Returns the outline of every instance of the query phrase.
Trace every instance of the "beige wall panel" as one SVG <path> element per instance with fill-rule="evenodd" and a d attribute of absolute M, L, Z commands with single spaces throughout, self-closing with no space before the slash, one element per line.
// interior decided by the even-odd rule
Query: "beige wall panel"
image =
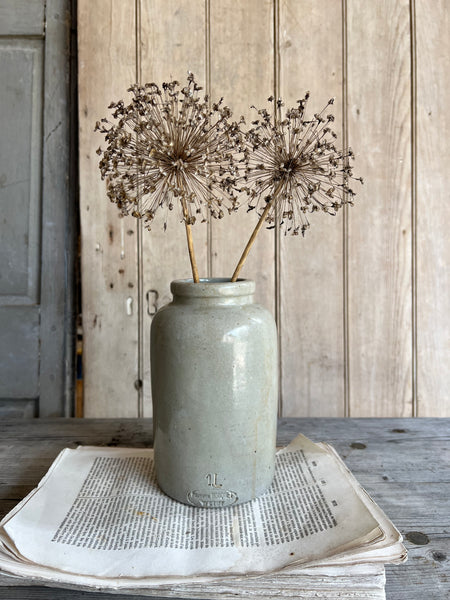
<path fill-rule="evenodd" d="M 412 415 L 411 219 L 410 98 L 410 45 L 408 0 L 389 0 L 374 2 L 348 1 L 348 68 L 349 138 L 356 151 L 358 173 L 365 178 L 365 184 L 359 194 L 358 206 L 349 211 L 349 330 L 350 352 L 350 416 L 395 417 Z"/>
<path fill-rule="evenodd" d="M 85 417 L 137 417 L 137 393 L 136 389 L 138 348 L 137 337 L 136 222 L 131 218 L 119 219 L 117 208 L 107 198 L 97 165 L 100 157 L 94 151 L 100 146 L 105 147 L 102 135 L 94 131 L 95 122 L 107 114 L 107 107 L 111 101 L 126 97 L 126 89 L 135 77 L 135 29 L 134 0 L 78 0 L 79 54 L 80 184 L 80 207 L 82 238 L 83 325 L 84 333 L 83 360 Z"/>
<path fill-rule="evenodd" d="M 342 211 L 334 217 L 321 213 L 311 215 L 310 228 L 303 237 L 281 236 L 280 243 L 282 378 L 283 416 L 344 416 L 343 316 Z M 341 17 L 341 3 L 333 0 L 319 2 L 312 0 L 299 2 L 295 0 L 280 0 L 280 94 L 287 106 L 291 106 L 309 90 L 311 94 L 309 102 L 310 114 L 320 111 L 332 96 L 337 97 L 332 110 L 336 116 L 335 129 L 339 136 L 341 132 L 342 54 Z"/>
<path fill-rule="evenodd" d="M 418 410 L 418 417 L 450 417 L 450 235 L 450 205 L 448 175 L 448 162 L 450 154 L 450 118 L 447 106 L 447 99 L 450 88 L 449 56 L 450 52 L 450 20 L 449 5 L 446 0 L 431 2 L 420 0 L 416 3 L 417 77 L 417 268 Z"/>
<path fill-rule="evenodd" d="M 199 85 L 205 86 L 205 1 L 200 0 L 141 0 L 141 81 L 160 83 L 174 79 L 185 83 L 188 71 L 193 72 Z M 167 230 L 163 231 L 164 215 L 156 219 L 151 231 L 144 230 L 142 238 L 143 284 L 143 367 L 144 379 L 143 386 L 144 416 L 152 416 L 150 369 L 150 328 L 152 315 L 157 309 L 171 301 L 170 282 L 175 279 L 192 277 L 187 247 L 185 229 L 180 213 L 174 210 L 169 216 Z M 196 223 L 192 229 L 200 277 L 207 277 L 207 224 Z"/>
<path fill-rule="evenodd" d="M 223 96 L 225 103 L 233 110 L 233 116 L 237 121 L 243 114 L 248 122 L 256 113 L 249 108 L 253 104 L 259 107 L 267 104 L 266 100 L 273 92 L 273 23 L 272 2 L 268 0 L 211 0 L 211 52 L 210 56 L 211 74 L 211 95 L 214 102 Z M 242 205 L 237 213 L 212 222 L 212 240 L 211 249 L 212 275 L 216 277 L 231 277 L 240 257 L 257 221 L 256 213 L 246 213 L 246 196 L 242 195 Z M 256 280 L 256 300 L 274 313 L 274 232 L 262 229 L 239 277 Z"/>
<path fill-rule="evenodd" d="M 411 74 L 410 7 L 409 0 L 380 0 L 376 2 L 320 0 L 78 0 L 80 159 L 85 409 L 85 416 L 128 417 L 151 414 L 149 335 L 152 312 L 170 300 L 170 280 L 191 276 L 184 229 L 177 214 L 172 214 L 165 233 L 162 218 L 150 231 L 140 231 L 134 218 L 120 219 L 116 207 L 107 200 L 95 150 L 105 142 L 93 129 L 96 121 L 107 114 L 110 101 L 130 98 L 125 89 L 140 76 L 141 81 L 184 80 L 189 69 L 204 86 L 210 85 L 213 101 L 223 96 L 237 120 L 242 113 L 251 121 L 250 105 L 264 106 L 279 77 L 279 93 L 289 106 L 309 90 L 311 112 L 319 110 L 335 95 L 336 132 L 341 135 L 343 91 L 343 32 L 347 31 L 348 142 L 356 152 L 355 174 L 364 176 L 365 186 L 358 186 L 355 207 L 332 218 L 324 214 L 313 214 L 305 238 L 281 235 L 277 257 L 274 231 L 262 230 L 241 275 L 257 281 L 257 299 L 275 314 L 275 300 L 279 296 L 283 416 L 343 416 L 349 406 L 351 416 L 409 416 L 413 414 L 413 343 L 417 334 L 417 415 L 422 416 L 450 416 L 449 374 L 449 203 L 445 194 L 450 122 L 442 105 L 450 84 L 448 64 L 450 23 L 446 0 L 416 0 L 417 80 Z M 200 275 L 230 276 L 257 219 L 243 207 L 236 214 L 207 226 L 198 224 L 193 228 Z M 411 88 L 417 100 L 417 140 L 411 133 Z M 411 139 L 417 143 L 417 187 L 411 174 Z M 274 20 L 279 23 L 279 68 L 275 69 Z M 348 224 L 348 271 L 346 265 L 344 233 Z M 348 304 L 343 290 L 348 283 Z"/>

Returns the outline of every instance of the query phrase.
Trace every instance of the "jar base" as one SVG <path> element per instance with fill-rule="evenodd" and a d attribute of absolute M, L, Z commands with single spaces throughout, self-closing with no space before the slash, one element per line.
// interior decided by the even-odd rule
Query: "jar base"
<path fill-rule="evenodd" d="M 235 506 L 246 503 L 258 498 L 268 491 L 272 484 L 273 480 L 273 475 L 270 481 L 252 494 L 240 494 L 240 496 L 235 492 L 231 490 L 212 490 L 205 491 L 191 490 L 182 495 L 177 493 L 173 493 L 158 481 L 158 485 L 161 491 L 167 496 L 176 501 L 189 506 L 208 509 L 215 508 L 225 508 L 231 506 Z"/>

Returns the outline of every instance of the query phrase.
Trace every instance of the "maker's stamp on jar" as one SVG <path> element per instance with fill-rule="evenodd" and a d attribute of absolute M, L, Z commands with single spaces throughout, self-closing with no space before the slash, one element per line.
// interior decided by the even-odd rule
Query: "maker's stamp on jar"
<path fill-rule="evenodd" d="M 187 494 L 187 499 L 190 504 L 197 507 L 208 508 L 218 508 L 230 506 L 234 504 L 238 501 L 238 497 L 235 492 L 228 490 L 210 490 L 207 492 L 202 492 L 194 489 Z"/>

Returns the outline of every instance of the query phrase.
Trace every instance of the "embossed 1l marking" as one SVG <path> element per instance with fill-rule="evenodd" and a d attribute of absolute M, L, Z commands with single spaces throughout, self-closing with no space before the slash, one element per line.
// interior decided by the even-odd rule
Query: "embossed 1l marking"
<path fill-rule="evenodd" d="M 222 487 L 222 484 L 219 484 L 217 481 L 218 476 L 217 473 L 208 473 L 205 477 L 205 479 L 207 479 L 209 487 L 220 488 Z"/>

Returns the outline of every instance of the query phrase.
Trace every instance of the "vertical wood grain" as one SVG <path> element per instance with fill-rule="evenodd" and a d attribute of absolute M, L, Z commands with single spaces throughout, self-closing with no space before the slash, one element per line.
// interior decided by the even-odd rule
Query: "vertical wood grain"
<path fill-rule="evenodd" d="M 343 360 L 342 235 L 342 211 L 335 217 L 320 213 L 311 215 L 310 226 L 304 237 L 280 236 L 280 273 L 283 412 L 284 416 L 344 416 Z M 342 75 L 341 4 L 333 0 L 318 3 L 313 0 L 298 2 L 294 0 L 280 0 L 280 94 L 287 106 L 291 106 L 309 90 L 311 94 L 309 104 L 310 115 L 321 110 L 332 96 L 337 97 L 332 110 L 336 116 L 335 131 L 340 134 Z"/>
<path fill-rule="evenodd" d="M 233 116 L 237 121 L 243 114 L 248 122 L 257 114 L 249 109 L 251 105 L 266 106 L 266 100 L 273 92 L 273 10 L 271 0 L 210 0 L 211 33 L 210 38 L 211 61 L 210 65 L 211 85 L 211 94 L 213 102 L 223 96 L 225 103 L 233 110 Z M 212 222 L 211 262 L 212 266 L 212 275 L 218 277 L 231 277 L 243 250 L 257 221 L 255 213 L 246 213 L 246 196 L 241 197 L 242 204 L 237 213 Z M 274 313 L 275 309 L 274 302 L 274 232 L 263 229 L 260 233 L 240 276 L 256 280 L 256 300 Z"/>
<path fill-rule="evenodd" d="M 132 218 L 119 220 L 116 207 L 107 200 L 95 150 L 104 140 L 92 130 L 96 120 L 105 115 L 110 100 L 128 99 L 126 89 L 132 81 L 184 80 L 189 69 L 217 101 L 222 95 L 236 117 L 254 118 L 249 105 L 264 106 L 275 88 L 290 106 L 309 89 L 311 112 L 318 111 L 334 96 L 335 131 L 356 150 L 355 174 L 365 178 L 365 186 L 358 186 L 355 206 L 333 217 L 315 213 L 305 237 L 276 236 L 263 228 L 241 275 L 257 281 L 257 299 L 279 317 L 281 343 L 283 411 L 284 416 L 344 416 L 348 400 L 351 416 L 412 416 L 416 390 L 419 416 L 450 416 L 448 226 L 450 220 L 446 178 L 450 125 L 443 103 L 450 86 L 447 64 L 450 24 L 445 0 L 382 0 L 373 3 L 348 0 L 79 0 L 80 168 L 86 416 L 136 416 L 140 400 L 135 385 L 142 364 L 144 415 L 151 416 L 149 333 L 152 313 L 170 300 L 170 280 L 191 276 L 183 226 L 177 214 L 170 215 L 167 233 L 162 230 L 163 219 L 138 239 L 137 223 Z M 201 276 L 230 276 L 256 220 L 243 205 L 236 215 L 193 228 Z M 143 319 L 138 323 L 138 286 Z M 417 46 L 410 42 L 415 23 Z M 342 131 L 343 114 L 348 128 Z"/>
<path fill-rule="evenodd" d="M 154 81 L 158 84 L 175 79 L 182 83 L 186 81 L 188 71 L 193 72 L 199 84 L 205 87 L 205 0 L 140 0 L 141 16 L 140 49 L 141 79 L 143 83 Z M 150 327 L 152 315 L 156 310 L 171 300 L 170 283 L 173 279 L 192 278 L 186 242 L 185 228 L 180 218 L 180 213 L 174 210 L 169 216 L 167 230 L 163 230 L 164 216 L 155 221 L 151 231 L 144 230 L 142 235 L 143 293 L 143 368 L 144 416 L 150 416 L 152 411 L 151 400 L 150 361 Z M 192 229 L 200 277 L 207 277 L 207 224 L 196 223 Z M 201 94 L 207 93 L 204 89 Z"/>
<path fill-rule="evenodd" d="M 450 240 L 449 232 L 450 220 L 450 204 L 448 178 L 448 161 L 450 154 L 450 118 L 447 106 L 447 100 L 450 88 L 450 75 L 448 61 L 450 49 L 450 19 L 448 3 L 444 0 L 429 3 L 424 0 L 414 2 L 416 10 L 417 103 L 417 313 L 418 371 L 418 416 L 423 417 L 435 416 L 450 417 Z"/>
<path fill-rule="evenodd" d="M 42 230 L 41 250 L 42 262 L 41 289 L 40 392 L 39 416 L 68 416 L 72 414 L 72 398 L 66 394 L 71 388 L 73 363 L 71 359 L 72 349 L 73 321 L 71 315 L 73 285 L 71 259 L 74 252 L 72 230 L 68 223 L 73 216 L 69 207 L 69 179 L 67 173 L 69 162 L 69 70 L 68 59 L 70 52 L 69 44 L 70 24 L 69 2 L 65 0 L 46 0 L 46 33 L 44 66 L 44 114 L 43 131 Z"/>
<path fill-rule="evenodd" d="M 357 206 L 349 211 L 349 300 L 350 416 L 412 416 L 412 398 L 411 233 L 410 36 L 408 0 L 388 0 L 372 3 L 362 3 L 356 0 L 348 0 L 348 94 L 349 142 L 355 147 L 357 173 L 365 177 L 365 186 L 359 191 Z"/>
<path fill-rule="evenodd" d="M 100 178 L 96 148 L 105 146 L 103 136 L 93 131 L 96 121 L 108 114 L 107 107 L 112 100 L 128 100 L 126 90 L 135 79 L 135 0 L 78 0 L 79 41 L 80 177 L 80 212 L 82 236 L 82 275 L 84 344 L 83 349 L 84 404 L 86 417 L 137 417 L 138 392 L 136 388 L 138 352 L 137 312 L 138 308 L 137 279 L 136 222 L 132 217 L 119 219 L 117 207 L 107 200 L 105 184 Z"/>
<path fill-rule="evenodd" d="M 44 63 L 45 43 L 42 39 L 33 40 L 0 36 L 0 107 L 0 129 L 2 133 L 0 148 L 0 327 L 1 334 L 0 351 L 0 398 L 5 400 L 3 410 L 12 409 L 20 399 L 29 399 L 37 408 L 41 390 L 40 380 L 41 338 L 47 336 L 41 327 L 41 313 L 50 314 L 52 326 L 56 315 L 54 300 L 39 292 L 42 273 L 59 266 L 56 257 L 47 252 L 40 255 L 42 237 L 48 238 L 45 223 L 42 218 L 42 141 L 43 119 L 47 107 L 43 100 L 45 81 L 42 76 Z M 57 363 L 51 365 L 51 373 L 57 375 L 63 364 L 60 344 L 54 344 L 50 343 L 43 351 L 48 355 L 59 351 Z M 41 295 L 50 302 L 50 306 L 41 306 Z M 53 208 L 57 214 L 64 203 L 57 203 Z M 60 394 L 56 393 L 56 401 L 61 402 Z M 55 384 L 63 383 L 62 379 L 55 379 Z M 50 234 L 55 229 L 50 227 Z"/>

